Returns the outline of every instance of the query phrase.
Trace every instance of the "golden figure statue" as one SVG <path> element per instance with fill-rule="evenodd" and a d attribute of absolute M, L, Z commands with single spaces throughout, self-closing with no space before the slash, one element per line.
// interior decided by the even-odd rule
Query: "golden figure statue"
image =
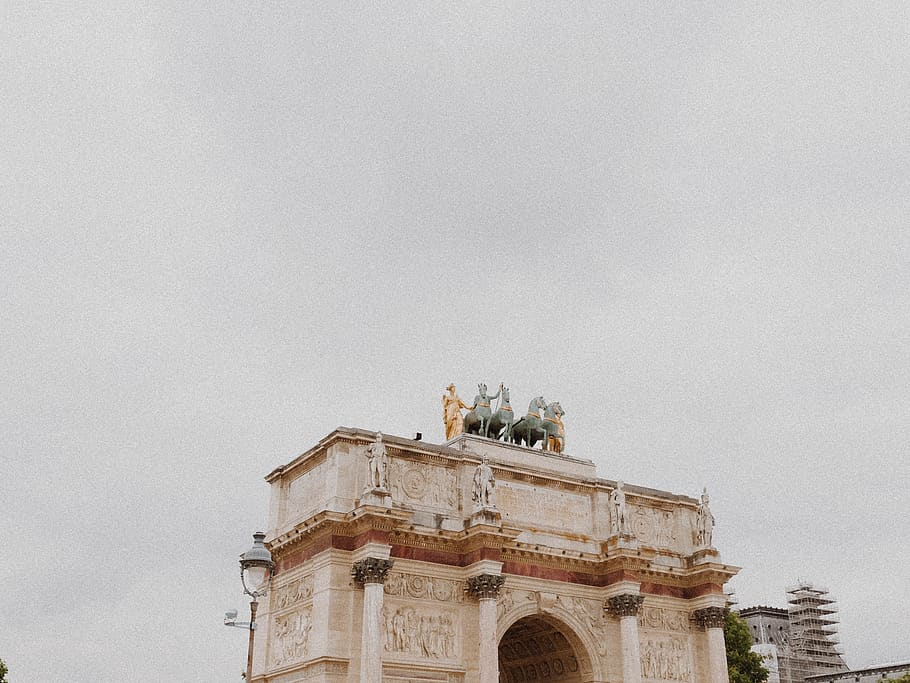
<path fill-rule="evenodd" d="M 555 418 L 558 429 L 558 437 L 554 436 L 548 436 L 548 450 L 555 453 L 560 453 L 564 451 L 565 437 L 565 429 L 564 424 L 559 413 L 555 413 Z"/>
<path fill-rule="evenodd" d="M 466 404 L 455 394 L 455 384 L 449 384 L 447 387 L 448 394 L 442 395 L 443 413 L 443 418 L 445 423 L 446 433 L 446 441 L 462 433 L 464 420 L 461 410 L 464 409 L 469 410 L 472 408 Z"/>

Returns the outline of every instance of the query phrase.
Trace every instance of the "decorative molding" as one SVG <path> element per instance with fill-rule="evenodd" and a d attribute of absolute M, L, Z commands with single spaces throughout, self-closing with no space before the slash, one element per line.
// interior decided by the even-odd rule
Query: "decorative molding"
<path fill-rule="evenodd" d="M 464 602 L 463 583 L 458 581 L 398 572 L 391 572 L 387 577 L 384 590 L 386 595 L 450 602 Z"/>
<path fill-rule="evenodd" d="M 613 615 L 620 617 L 634 617 L 638 615 L 641 606 L 644 600 L 644 596 L 637 594 L 623 594 L 609 598 L 604 605 L 604 610 Z"/>
<path fill-rule="evenodd" d="M 476 576 L 467 578 L 466 585 L 464 590 L 472 596 L 478 599 L 494 599 L 498 598 L 501 588 L 505 581 L 505 577 L 501 575 L 483 574 Z"/>
<path fill-rule="evenodd" d="M 377 583 L 381 584 L 385 583 L 386 577 L 394 562 L 389 559 L 371 558 L 367 558 L 355 563 L 352 567 L 351 574 L 355 582 L 362 585 Z"/>
<path fill-rule="evenodd" d="M 713 628 L 723 628 L 725 619 L 726 609 L 714 606 L 716 607 L 708 607 L 694 611 L 693 616 L 696 621 L 701 627 L 706 629 Z"/>
<path fill-rule="evenodd" d="M 639 613 L 638 620 L 638 626 L 640 630 L 647 630 L 647 629 L 664 631 L 685 632 L 690 631 L 690 626 L 689 613 L 685 611 L 655 607 L 643 606 Z"/>
<path fill-rule="evenodd" d="M 383 610 L 384 648 L 386 652 L 432 659 L 456 659 L 458 655 L 457 647 L 460 641 L 455 619 L 451 611 L 426 610 L 407 605 L 397 607 L 393 605 L 384 605 Z"/>

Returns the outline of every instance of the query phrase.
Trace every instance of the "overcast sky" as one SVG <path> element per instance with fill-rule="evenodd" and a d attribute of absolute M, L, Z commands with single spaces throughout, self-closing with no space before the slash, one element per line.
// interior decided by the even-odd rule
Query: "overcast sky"
<path fill-rule="evenodd" d="M 238 681 L 246 661 L 246 633 L 221 625 L 224 609 L 246 609 L 236 560 L 267 521 L 268 474 L 341 424 L 442 442 L 440 395 L 451 380 L 468 402 L 478 381 L 509 384 L 516 407 L 541 393 L 566 409 L 567 452 L 596 461 L 600 476 L 696 496 L 707 485 L 717 520 L 715 540 L 725 562 L 744 567 L 732 583 L 741 605 L 785 605 L 785 587 L 803 578 L 827 586 L 839 601 L 843 647 L 850 666 L 910 659 L 910 465 L 910 85 L 910 6 L 903 2 L 840 3 L 383 3 L 383 9 L 344 3 L 10 3 L 0 7 L 0 276 L 3 325 L 0 337 L 0 654 L 15 681 Z"/>

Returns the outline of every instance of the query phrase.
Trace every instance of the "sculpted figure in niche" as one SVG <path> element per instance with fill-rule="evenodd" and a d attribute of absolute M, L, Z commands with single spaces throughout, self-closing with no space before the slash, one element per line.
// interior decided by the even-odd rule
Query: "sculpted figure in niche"
<path fill-rule="evenodd" d="M 386 448 L 382 440 L 382 433 L 378 431 L 376 439 L 367 449 L 367 456 L 369 459 L 369 487 L 373 489 L 385 490 L 387 484 L 386 475 L 388 464 L 388 458 Z"/>
<path fill-rule="evenodd" d="M 709 508 L 709 497 L 705 487 L 697 507 L 696 530 L 696 544 L 699 546 L 710 547 L 712 543 L 713 528 L 715 524 L 715 519 Z"/>
<path fill-rule="evenodd" d="M 616 487 L 610 495 L 611 525 L 611 530 L 613 535 L 624 536 L 632 536 L 626 505 L 626 498 L 623 489 L 623 481 L 618 481 Z"/>
<path fill-rule="evenodd" d="M 473 487 L 472 498 L 476 505 L 481 508 L 495 508 L 495 481 L 493 472 L 490 466 L 488 457 L 484 456 L 482 461 L 475 470 L 473 480 Z"/>
<path fill-rule="evenodd" d="M 446 388 L 449 393 L 442 396 L 443 416 L 446 433 L 446 441 L 463 432 L 463 427 L 464 419 L 461 412 L 462 409 L 469 410 L 472 408 L 466 404 L 455 394 L 455 384 L 449 384 Z"/>

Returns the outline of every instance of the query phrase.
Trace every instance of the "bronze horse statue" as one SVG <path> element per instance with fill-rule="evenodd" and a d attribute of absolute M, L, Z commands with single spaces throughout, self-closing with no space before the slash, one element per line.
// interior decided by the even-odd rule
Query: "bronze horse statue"
<path fill-rule="evenodd" d="M 490 407 L 491 400 L 498 398 L 502 390 L 502 385 L 500 385 L 500 390 L 493 396 L 487 396 L 487 386 L 482 383 L 478 385 L 478 394 L 475 398 L 473 407 L 464 417 L 463 433 L 468 434 L 477 434 L 485 437 L 489 437 L 489 426 L 492 415 L 492 411 Z"/>
<path fill-rule="evenodd" d="M 546 407 L 541 427 L 546 434 L 543 439 L 542 450 L 551 450 L 551 445 L 554 452 L 561 453 L 564 449 L 564 435 L 560 429 L 560 419 L 565 413 L 558 401 L 554 401 Z"/>
<path fill-rule="evenodd" d="M 523 442 L 529 447 L 533 447 L 538 440 L 546 436 L 546 433 L 541 426 L 542 422 L 541 411 L 546 409 L 547 405 L 542 396 L 538 396 L 531 401 L 529 405 L 527 414 L 515 422 L 512 426 L 511 431 L 511 442 L 519 445 Z"/>
<path fill-rule="evenodd" d="M 501 439 L 507 442 L 511 442 L 511 432 L 514 419 L 514 415 L 510 400 L 509 388 L 502 385 L 500 389 L 501 395 L 501 403 L 499 409 L 494 413 L 490 419 L 488 430 L 489 438 L 496 439 Z"/>

